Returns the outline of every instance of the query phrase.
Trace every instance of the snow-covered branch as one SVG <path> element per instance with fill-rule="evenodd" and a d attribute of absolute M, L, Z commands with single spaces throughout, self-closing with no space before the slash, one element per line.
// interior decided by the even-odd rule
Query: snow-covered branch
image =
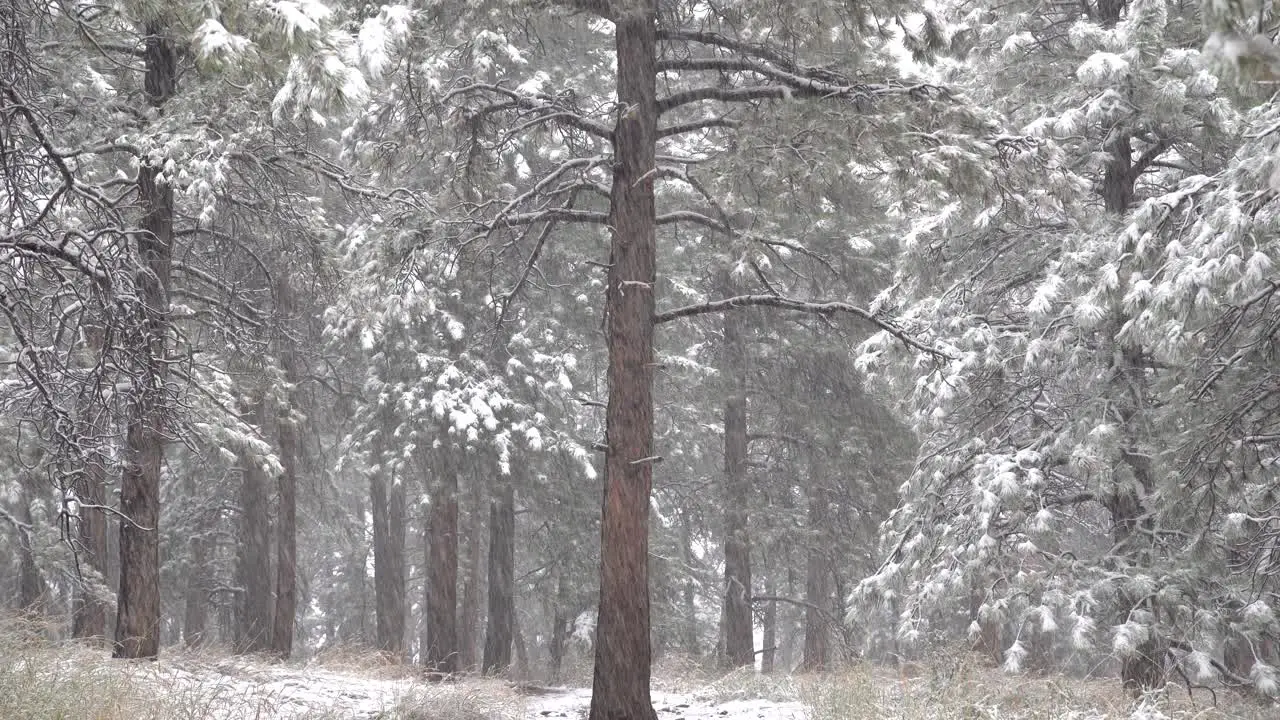
<path fill-rule="evenodd" d="M 739 122 L 722 116 L 702 119 L 659 128 L 657 134 L 658 138 L 663 138 L 686 133 L 716 128 L 736 129 L 740 126 Z"/>
<path fill-rule="evenodd" d="M 530 96 L 496 84 L 476 83 L 472 82 L 463 85 L 442 96 L 441 102 L 446 103 L 455 97 L 466 94 L 483 93 L 504 97 L 507 101 L 488 105 L 478 111 L 483 114 L 490 114 L 508 110 L 518 110 L 543 114 L 558 124 L 570 127 L 601 139 L 608 140 L 612 139 L 612 129 L 605 125 L 583 116 L 572 109 L 535 96 Z"/>
<path fill-rule="evenodd" d="M 908 85 L 864 83 L 836 84 L 778 72 L 777 84 L 735 88 L 703 87 L 675 93 L 658 100 L 658 112 L 664 113 L 679 107 L 707 100 L 729 103 L 768 99 L 786 99 L 794 97 L 823 98 L 849 97 L 863 99 L 902 95 L 920 99 L 933 99 L 947 96 L 948 92 L 940 86 L 925 84 Z"/>
<path fill-rule="evenodd" d="M 655 325 L 682 318 L 725 311 L 747 307 L 770 307 L 827 316 L 843 313 L 859 317 L 891 335 L 909 347 L 942 359 L 950 359 L 950 355 L 942 350 L 928 345 L 912 337 L 899 327 L 887 320 L 863 308 L 845 302 L 812 302 L 771 295 L 745 295 L 676 308 L 657 314 L 654 318 Z"/>

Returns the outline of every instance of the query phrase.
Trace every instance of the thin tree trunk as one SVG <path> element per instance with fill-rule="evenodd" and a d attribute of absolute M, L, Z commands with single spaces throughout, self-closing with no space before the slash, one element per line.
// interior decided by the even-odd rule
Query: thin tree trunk
<path fill-rule="evenodd" d="M 776 600 L 771 600 L 766 604 L 763 622 L 762 655 L 761 670 L 762 674 L 772 674 L 775 670 L 775 665 L 777 646 L 777 623 L 778 609 Z M 776 597 L 777 591 L 771 579 L 764 590 L 769 597 Z"/>
<path fill-rule="evenodd" d="M 513 631 L 516 661 L 515 672 L 517 678 L 525 679 L 529 677 L 530 667 L 527 645 L 521 627 L 518 615 L 513 616 Z"/>
<path fill-rule="evenodd" d="M 558 570 L 557 587 L 552 622 L 552 628 L 549 647 L 550 663 L 550 677 L 553 684 L 560 682 L 567 642 L 571 629 L 573 619 L 569 617 L 570 607 L 570 590 L 567 573 L 563 567 Z"/>
<path fill-rule="evenodd" d="M 451 457 L 444 465 L 444 471 L 434 478 L 431 487 L 428 522 L 427 593 L 427 629 L 428 645 L 424 660 L 428 668 L 440 673 L 456 673 L 459 669 L 459 643 L 457 623 L 458 527 L 458 481 L 454 464 Z M 443 451 L 447 455 L 454 451 L 447 448 Z"/>
<path fill-rule="evenodd" d="M 107 589 L 108 553 L 107 517 L 103 510 L 81 506 L 79 513 L 79 539 L 84 551 L 78 557 L 81 576 L 76 588 L 73 609 L 72 637 L 84 639 L 94 638 L 104 643 L 107 639 L 107 620 L 111 604 L 100 595 Z M 92 415 L 92 403 L 82 403 L 80 415 L 81 426 L 91 435 L 84 440 L 84 445 L 90 450 L 86 453 L 84 479 L 77 488 L 83 505 L 106 506 L 108 477 L 107 466 L 109 460 L 101 446 L 104 433 L 101 426 Z M 101 352 L 104 336 L 102 327 L 85 327 L 84 332 L 87 346 L 92 358 L 97 359 Z"/>
<path fill-rule="evenodd" d="M 235 648 L 239 653 L 253 653 L 265 651 L 270 647 L 272 615 L 271 553 L 269 508 L 271 479 L 254 458 L 246 456 L 241 458 L 242 478 L 240 501 L 240 542 L 237 561 L 237 583 L 242 590 L 238 604 L 238 618 Z M 248 414 L 255 419 L 262 413 L 259 403 Z"/>
<path fill-rule="evenodd" d="M 614 165 L 609 224 L 612 234 L 605 306 L 609 363 L 606 420 L 607 451 L 601 531 L 600 592 L 592 696 L 588 720 L 656 720 L 650 693 L 651 664 L 648 565 L 648 522 L 653 462 L 654 293 L 656 280 L 656 248 L 654 184 L 657 112 L 656 97 L 656 0 L 634 0 L 613 3 L 617 65 L 618 117 L 613 136 Z"/>
<path fill-rule="evenodd" d="M 17 527 L 19 546 L 19 606 L 25 613 L 36 614 L 44 613 L 48 597 L 48 588 L 40 572 L 35 553 L 34 538 L 35 520 L 31 508 L 38 498 L 40 481 L 35 471 L 19 470 L 20 491 L 19 496 L 20 507 L 18 512 L 19 520 L 26 525 Z"/>
<path fill-rule="evenodd" d="M 163 168 L 144 163 L 138 173 L 138 195 L 143 214 L 140 232 L 135 235 L 140 265 L 135 277 L 141 307 L 132 343 L 143 357 L 132 378 L 133 388 L 121 482 L 121 511 L 128 520 L 120 524 L 120 586 L 118 596 L 114 656 L 124 658 L 157 657 L 161 616 L 159 577 L 159 521 L 160 483 L 165 441 L 163 427 L 165 421 L 170 270 L 172 255 L 174 208 L 172 185 L 158 181 Z M 159 108 L 176 92 L 176 51 L 158 21 L 147 22 L 143 47 L 144 89 L 151 107 Z"/>
<path fill-rule="evenodd" d="M 692 546 L 692 520 L 689 512 L 681 512 L 680 524 L 681 559 L 687 576 L 681 588 L 681 596 L 683 616 L 682 641 L 684 651 L 692 658 L 700 658 L 699 633 L 696 600 L 696 581 L 694 576 L 695 558 Z"/>
<path fill-rule="evenodd" d="M 186 580 L 186 587 L 184 595 L 183 638 L 185 646 L 189 648 L 198 648 L 206 642 L 208 607 L 207 568 L 209 544 L 207 533 L 209 528 L 205 512 L 201 511 L 195 524 L 193 535 L 189 541 L 189 571 Z"/>
<path fill-rule="evenodd" d="M 515 556 L 515 517 L 514 486 L 511 481 L 505 481 L 490 506 L 487 622 L 482 670 L 486 674 L 505 672 L 509 668 L 512 658 L 513 629 L 515 614 L 514 564 Z"/>
<path fill-rule="evenodd" d="M 272 626 L 271 651 L 283 659 L 291 656 L 293 644 L 293 636 L 296 614 L 296 499 L 297 475 L 297 432 L 292 419 L 286 410 L 278 419 L 277 435 L 283 472 L 278 477 L 277 486 L 279 505 L 277 514 L 276 537 L 277 558 L 275 604 Z"/>
<path fill-rule="evenodd" d="M 754 661 L 753 624 L 751 601 L 752 587 L 748 526 L 749 482 L 747 475 L 747 427 L 745 381 L 745 350 L 740 312 L 726 312 L 723 318 L 722 374 L 728 385 L 723 418 L 724 444 L 725 582 L 723 595 L 725 630 L 724 665 L 729 668 L 753 665 Z M 729 270 L 721 272 L 720 285 L 726 296 L 733 296 L 735 288 Z"/>

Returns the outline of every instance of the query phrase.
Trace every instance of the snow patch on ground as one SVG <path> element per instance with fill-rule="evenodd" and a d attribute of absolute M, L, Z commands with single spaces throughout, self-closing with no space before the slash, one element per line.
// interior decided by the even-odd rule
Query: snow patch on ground
<path fill-rule="evenodd" d="M 164 695 L 168 703 L 177 698 L 192 710 L 192 716 L 214 720 L 314 720 L 318 718 L 350 720 L 374 720 L 416 711 L 427 717 L 508 720 L 581 720 L 586 718 L 591 698 L 590 688 L 518 688 L 502 681 L 466 679 L 455 682 L 429 682 L 417 677 L 371 677 L 367 674 L 312 666 L 264 665 L 244 658 L 202 659 L 195 657 L 181 657 L 133 666 L 133 680 Z M 654 691 L 652 697 L 659 720 L 805 720 L 807 714 L 801 703 L 754 699 L 737 699 L 718 701 L 693 693 Z"/>
<path fill-rule="evenodd" d="M 745 699 L 714 703 L 701 698 L 697 695 L 654 691 L 651 696 L 659 720 L 718 720 L 725 718 L 748 720 L 803 720 L 807 717 L 804 707 L 798 702 L 778 702 L 761 699 Z M 530 720 L 546 719 L 551 720 L 565 719 L 578 720 L 587 716 L 591 695 L 590 689 L 555 688 L 551 694 L 531 698 L 524 716 Z"/>
<path fill-rule="evenodd" d="M 207 707 L 212 717 L 234 720 L 259 717 L 286 720 L 332 716 L 353 719 L 376 718 L 394 709 L 403 699 L 420 693 L 425 696 L 432 687 L 409 678 L 386 679 L 314 667 L 268 666 L 235 660 L 201 661 L 183 658 L 168 662 L 162 661 L 141 667 L 138 680 L 153 682 L 161 691 Z"/>

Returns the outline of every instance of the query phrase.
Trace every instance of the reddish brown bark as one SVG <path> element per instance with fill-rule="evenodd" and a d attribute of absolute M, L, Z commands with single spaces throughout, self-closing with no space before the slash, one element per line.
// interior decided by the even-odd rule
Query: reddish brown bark
<path fill-rule="evenodd" d="M 740 312 L 729 311 L 723 317 L 722 375 L 728 385 L 723 418 L 724 445 L 725 557 L 723 612 L 725 627 L 725 641 L 724 664 L 729 668 L 754 664 L 753 623 L 751 603 L 752 587 L 748 525 L 749 481 L 747 475 L 747 429 L 745 375 L 745 345 L 742 334 L 742 321 Z M 722 290 L 728 297 L 735 294 L 731 274 L 725 270 L 720 280 Z"/>
<path fill-rule="evenodd" d="M 173 187 L 158 180 L 162 169 L 145 163 L 138 172 L 138 195 L 143 214 L 140 231 L 135 237 L 141 266 L 135 276 L 140 307 L 132 339 L 140 358 L 132 376 L 133 389 L 121 481 L 121 512 L 129 519 L 120 524 L 120 584 L 118 593 L 114 656 L 124 658 L 156 657 L 158 653 L 161 614 L 159 579 L 159 493 L 165 441 L 163 426 L 167 403 L 166 393 L 169 295 L 174 216 Z M 159 22 L 148 22 L 143 47 L 145 93 L 152 107 L 161 107 L 176 91 L 176 52 L 171 39 L 164 35 Z"/>
<path fill-rule="evenodd" d="M 271 478 L 261 469 L 256 458 L 246 456 L 241 459 L 242 481 L 240 496 L 240 541 L 237 551 L 237 583 L 241 590 L 238 596 L 235 651 L 243 653 L 265 652 L 270 647 L 272 615 L 271 551 L 269 507 Z M 256 405 L 247 416 L 257 419 L 261 408 Z"/>
<path fill-rule="evenodd" d="M 92 638 L 105 642 L 110 604 L 95 593 L 95 588 L 105 586 L 107 580 L 108 540 L 106 515 L 102 510 L 90 507 L 81 507 L 79 514 L 79 538 L 83 551 L 78 557 L 83 577 L 76 590 L 73 608 L 72 637 L 84 639 Z M 107 497 L 107 464 L 109 460 L 100 445 L 100 439 L 104 434 L 91 416 L 92 408 L 91 403 L 84 403 L 81 408 L 81 424 L 89 434 L 84 443 L 87 448 L 83 481 L 76 484 L 76 490 L 84 505 L 105 506 Z M 103 332 L 100 327 L 86 327 L 84 331 L 88 348 L 93 358 L 97 359 L 102 350 Z"/>
<path fill-rule="evenodd" d="M 301 377 L 300 361 L 292 340 L 285 336 L 280 342 L 279 355 L 285 381 L 290 386 L 287 392 L 288 404 L 279 411 L 277 419 L 277 436 L 282 472 L 277 481 L 278 504 L 276 534 L 277 565 L 274 616 L 272 624 L 271 650 L 274 654 L 287 659 L 292 653 L 294 627 L 296 619 L 296 537 L 296 501 L 298 466 L 298 431 L 295 425 L 294 412 L 299 400 L 296 385 Z M 276 284 L 276 296 L 280 315 L 286 324 L 294 317 L 294 299 L 292 289 L 282 273 Z"/>
<path fill-rule="evenodd" d="M 512 483 L 505 481 L 490 505 L 489 538 L 487 624 L 482 669 L 485 674 L 505 672 L 511 664 L 515 608 L 514 568 L 515 544 L 515 518 L 514 489 Z"/>
<path fill-rule="evenodd" d="M 452 463 L 447 463 L 445 469 L 431 485 L 430 504 L 428 515 L 427 602 L 426 634 L 428 643 L 424 659 L 426 666 L 437 673 L 453 673 L 459 670 L 459 642 L 457 622 L 458 530 L 458 482 Z"/>
<path fill-rule="evenodd" d="M 654 190 L 656 123 L 656 0 L 613 2 L 617 64 L 618 117 L 613 136 L 615 156 L 609 222 L 612 234 L 606 298 L 609 396 L 606 413 L 607 446 L 602 519 L 600 594 L 590 720 L 656 720 L 650 693 L 650 607 L 648 577 L 648 520 L 653 461 L 654 286 L 656 279 L 655 207 Z"/>
<path fill-rule="evenodd" d="M 271 651 L 282 658 L 288 658 L 292 652 L 294 627 L 296 616 L 296 499 L 297 473 L 297 432 L 286 410 L 278 420 L 278 442 L 283 470 L 277 480 L 278 504 L 276 535 L 277 564 L 274 615 L 272 626 Z"/>
<path fill-rule="evenodd" d="M 468 504 L 470 508 L 466 514 L 466 529 L 459 537 L 466 540 L 466 570 L 463 577 L 461 600 L 459 607 L 459 669 L 470 672 L 478 668 L 480 663 L 478 637 L 481 604 L 480 598 L 484 551 L 483 535 L 484 525 L 481 519 L 481 508 L 484 504 L 481 483 L 473 482 Z"/>
<path fill-rule="evenodd" d="M 405 602 L 405 512 L 403 483 L 392 482 L 390 489 L 381 469 L 371 477 L 371 503 L 374 527 L 374 567 L 376 638 L 379 648 L 398 657 L 403 653 L 406 621 Z"/>
<path fill-rule="evenodd" d="M 821 542 L 821 533 L 826 532 L 828 500 L 820 472 L 815 468 L 812 472 L 808 512 L 809 546 L 806 565 L 805 606 L 805 624 L 802 669 L 809 671 L 823 670 L 827 667 L 830 659 L 829 618 L 824 611 L 830 605 L 830 560 Z"/>

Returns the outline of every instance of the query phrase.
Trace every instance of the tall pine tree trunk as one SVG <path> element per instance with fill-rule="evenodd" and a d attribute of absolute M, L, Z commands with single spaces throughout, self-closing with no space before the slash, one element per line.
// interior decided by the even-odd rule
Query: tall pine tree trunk
<path fill-rule="evenodd" d="M 443 463 L 444 471 L 432 479 L 428 517 L 427 598 L 426 618 L 428 644 L 424 659 L 426 666 L 436 672 L 448 674 L 459 671 L 459 642 L 457 622 L 458 532 L 458 481 L 453 457 L 449 457 L 447 462 Z M 448 456 L 455 451 L 447 447 L 443 452 Z"/>
<path fill-rule="evenodd" d="M 724 443 L 725 582 L 723 600 L 723 615 L 725 623 L 725 641 L 724 664 L 728 667 L 750 666 L 754 663 L 753 624 L 751 601 L 752 585 L 748 528 L 749 481 L 747 475 L 747 429 L 745 379 L 745 346 L 740 313 L 731 311 L 724 314 L 721 370 L 728 386 L 723 419 Z M 729 270 L 724 270 L 720 279 L 721 290 L 727 298 L 736 295 Z"/>
<path fill-rule="evenodd" d="M 92 507 L 81 507 L 79 515 L 79 539 L 84 551 L 79 558 L 82 576 L 87 570 L 90 577 L 82 578 L 76 589 L 73 608 L 72 636 L 76 638 L 94 638 L 105 642 L 110 604 L 98 594 L 106 587 L 108 571 L 108 550 L 107 517 L 103 510 Z M 91 403 L 83 403 L 81 409 L 81 425 L 89 434 L 84 443 L 87 449 L 83 482 L 76 488 L 85 506 L 106 506 L 108 475 L 107 466 L 109 459 L 101 447 L 101 439 L 106 436 L 96 418 L 89 416 L 93 411 Z M 100 356 L 104 336 L 102 327 L 86 327 L 84 331 L 89 351 L 94 359 Z"/>
<path fill-rule="evenodd" d="M 515 607 L 514 569 L 515 551 L 515 517 L 514 484 L 509 480 L 503 482 L 490 506 L 489 537 L 487 621 L 482 669 L 485 674 L 505 672 L 511 664 Z"/>
<path fill-rule="evenodd" d="M 648 569 L 648 520 L 653 462 L 654 293 L 656 278 L 656 239 L 654 186 L 657 112 L 656 95 L 656 0 L 619 0 L 613 3 L 617 65 L 618 116 L 613 136 L 615 158 L 608 225 L 612 233 L 605 306 L 607 326 L 609 395 L 606 413 L 607 446 L 601 533 L 600 605 L 598 614 L 592 697 L 588 720 L 656 720 L 650 693 L 651 662 Z"/>
<path fill-rule="evenodd" d="M 403 654 L 406 623 L 405 587 L 405 489 L 399 479 L 393 479 L 388 488 L 387 475 L 382 468 L 371 477 L 371 503 L 374 527 L 374 568 L 376 639 L 379 648 L 398 658 Z"/>
<path fill-rule="evenodd" d="M 242 478 L 240 501 L 240 541 L 237 560 L 237 583 L 241 589 L 237 605 L 236 651 L 242 653 L 265 652 L 270 646 L 272 623 L 271 543 L 269 510 L 271 478 L 259 465 L 256 458 L 245 456 L 241 458 Z M 256 420 L 261 414 L 261 401 L 255 401 L 255 405 L 248 415 Z"/>
<path fill-rule="evenodd" d="M 777 643 L 778 605 L 776 600 L 771 599 L 766 605 L 763 620 L 763 638 L 761 670 L 762 674 L 772 674 L 775 670 Z M 771 598 L 776 597 L 777 591 L 771 579 L 765 589 L 766 596 Z"/>
<path fill-rule="evenodd" d="M 700 658 L 699 633 L 696 599 L 697 589 L 694 575 L 695 559 L 692 544 L 692 519 L 688 511 L 680 513 L 680 542 L 681 560 L 687 576 L 681 586 L 682 617 L 682 643 L 684 651 L 692 658 Z"/>
<path fill-rule="evenodd" d="M 185 646 L 189 648 L 198 648 L 206 642 L 208 611 L 208 554 L 209 546 L 207 513 L 200 511 L 189 541 L 189 567 L 184 594 L 183 629 L 183 638 Z"/>
<path fill-rule="evenodd" d="M 272 626 L 271 651 L 282 658 L 288 658 L 292 654 L 294 628 L 296 615 L 296 495 L 298 464 L 297 431 L 292 418 L 286 410 L 278 420 L 277 433 L 280 455 L 283 471 L 278 478 L 277 485 L 279 506 L 277 515 L 276 536 L 277 566 L 274 616 Z"/>
<path fill-rule="evenodd" d="M 296 619 L 297 539 L 296 517 L 298 464 L 299 460 L 298 429 L 295 424 L 299 395 L 296 386 L 301 377 L 300 360 L 293 340 L 285 333 L 281 333 L 278 352 L 287 388 L 288 405 L 279 409 L 276 426 L 282 472 L 277 481 L 278 505 L 276 532 L 277 565 L 274 615 L 271 645 L 272 653 L 287 659 L 292 653 L 294 627 Z M 281 274 L 276 283 L 276 299 L 281 321 L 285 327 L 292 327 L 295 313 L 293 291 L 285 275 Z"/>
<path fill-rule="evenodd" d="M 481 519 L 483 500 L 483 483 L 472 481 L 467 518 L 467 530 L 460 536 L 466 540 L 467 562 L 459 608 L 459 669 L 467 672 L 474 671 L 479 665 L 479 651 L 477 644 L 480 610 L 481 575 L 484 555 L 483 531 L 484 525 Z"/>
<path fill-rule="evenodd" d="M 826 481 L 817 462 L 811 461 L 811 471 L 807 518 L 808 532 L 808 548 L 806 564 L 805 607 L 805 625 L 802 669 L 809 671 L 819 671 L 827 668 L 830 657 L 829 619 L 824 611 L 828 607 L 831 592 L 829 578 L 829 559 L 821 541 L 827 530 L 828 515 L 827 510 L 828 501 L 826 491 L 822 484 Z M 813 449 L 810 453 L 817 454 L 819 450 Z"/>
<path fill-rule="evenodd" d="M 549 676 L 553 684 L 560 682 L 568 639 L 572 629 L 573 618 L 570 614 L 571 601 L 568 574 L 564 567 L 558 568 L 557 586 L 552 621 L 551 637 L 549 642 L 550 668 Z"/>
<path fill-rule="evenodd" d="M 135 276 L 140 307 L 130 338 L 139 358 L 132 376 L 133 387 L 121 481 L 121 511 L 127 520 L 120 523 L 120 572 L 114 656 L 124 658 L 157 657 L 161 616 L 159 577 L 159 520 L 160 484 L 165 438 L 167 355 L 169 325 L 169 291 L 174 233 L 174 200 L 171 184 L 158 180 L 163 168 L 144 163 L 138 173 L 138 196 L 143 215 L 140 231 L 135 236 L 139 266 Z M 176 92 L 176 49 L 157 20 L 146 23 L 143 46 L 144 88 L 149 104 L 158 109 Z"/>
<path fill-rule="evenodd" d="M 36 521 L 31 510 L 39 495 L 41 481 L 35 470 L 19 470 L 19 521 L 23 524 L 17 528 L 19 547 L 19 606 L 22 611 L 33 614 L 43 613 L 48 599 L 48 588 L 40 571 L 35 552 L 35 530 Z M 43 457 L 43 451 L 38 451 L 38 457 Z"/>

